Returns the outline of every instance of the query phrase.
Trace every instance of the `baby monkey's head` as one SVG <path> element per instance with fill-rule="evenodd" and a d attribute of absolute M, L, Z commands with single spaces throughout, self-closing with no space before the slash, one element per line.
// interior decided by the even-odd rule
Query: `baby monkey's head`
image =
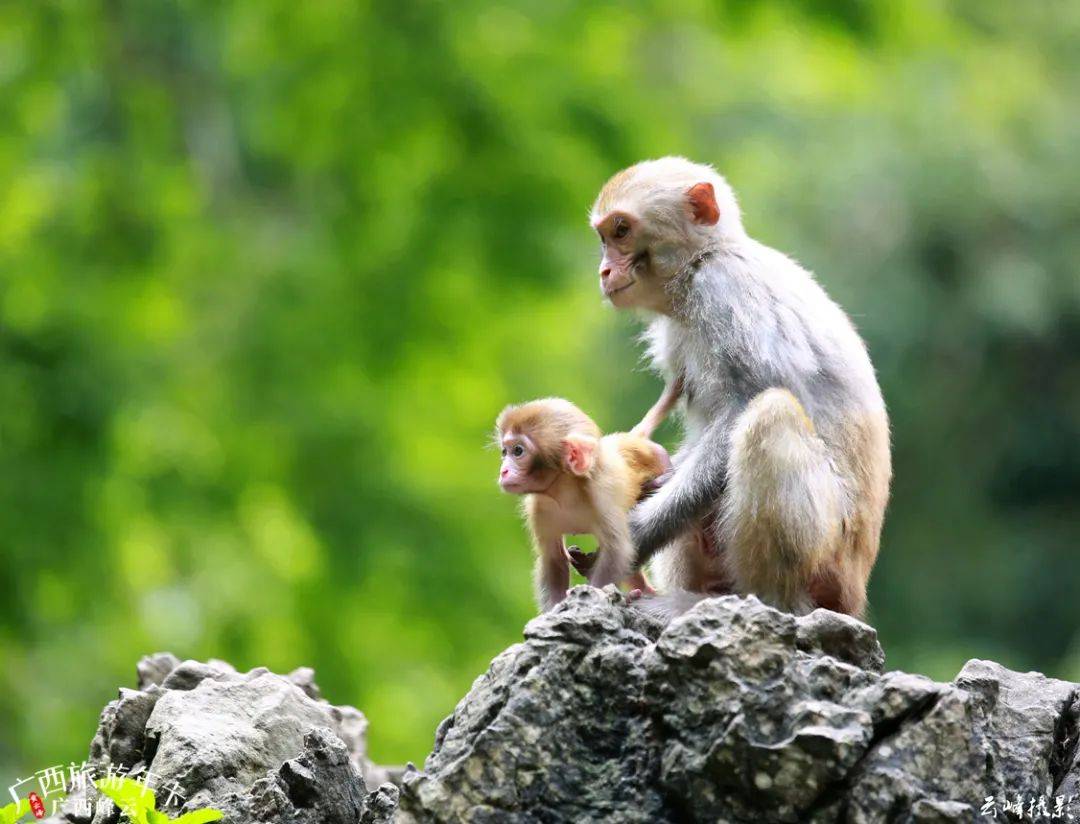
<path fill-rule="evenodd" d="M 564 471 L 580 476 L 587 474 L 592 465 L 596 445 L 602 434 L 598 426 L 574 404 L 563 399 L 549 398 L 506 407 L 497 418 L 495 438 L 502 455 L 499 483 L 504 491 L 513 494 L 527 494 L 547 491 Z"/>

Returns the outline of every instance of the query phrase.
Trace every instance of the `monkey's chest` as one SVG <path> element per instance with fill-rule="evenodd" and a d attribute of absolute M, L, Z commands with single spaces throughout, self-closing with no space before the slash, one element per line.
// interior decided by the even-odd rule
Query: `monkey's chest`
<path fill-rule="evenodd" d="M 572 502 L 568 504 L 557 505 L 553 503 L 543 506 L 538 513 L 552 529 L 563 535 L 570 534 L 592 534 L 596 526 L 596 516 L 592 507 L 587 502 Z"/>
<path fill-rule="evenodd" d="M 684 397 L 685 428 L 688 435 L 696 437 L 710 423 L 714 421 L 728 409 L 737 405 L 746 393 L 746 386 L 739 378 L 723 366 L 718 366 L 708 372 L 691 369 L 686 370 Z"/>

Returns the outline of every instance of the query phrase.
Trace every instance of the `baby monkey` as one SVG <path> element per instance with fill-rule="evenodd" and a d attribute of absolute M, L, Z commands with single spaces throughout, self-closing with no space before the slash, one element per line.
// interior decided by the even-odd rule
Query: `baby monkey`
<path fill-rule="evenodd" d="M 651 591 L 642 573 L 633 571 L 635 553 L 628 527 L 628 512 L 640 498 L 646 485 L 672 468 L 666 450 L 639 434 L 617 433 L 604 436 L 593 420 L 568 400 L 550 398 L 507 407 L 496 420 L 496 438 L 502 454 L 499 482 L 505 493 L 525 495 L 524 512 L 537 555 L 534 580 L 537 601 L 542 612 L 550 609 L 565 597 L 569 584 L 570 557 L 563 539 L 566 534 L 593 534 L 599 542 L 588 569 L 589 584 L 598 587 L 625 581 L 630 588 Z"/>

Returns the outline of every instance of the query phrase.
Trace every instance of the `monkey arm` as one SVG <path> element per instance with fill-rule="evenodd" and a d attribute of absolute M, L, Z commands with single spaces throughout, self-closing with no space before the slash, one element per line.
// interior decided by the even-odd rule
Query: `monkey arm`
<path fill-rule="evenodd" d="M 630 432 L 644 438 L 651 439 L 653 433 L 666 418 L 674 407 L 683 393 L 684 385 L 684 377 L 680 374 L 667 385 L 660 397 L 643 418 Z"/>
<path fill-rule="evenodd" d="M 655 494 L 638 504 L 630 513 L 630 526 L 631 538 L 636 550 L 636 567 L 644 564 L 658 550 L 672 540 L 694 521 L 704 515 L 725 490 L 729 448 L 726 416 L 722 416 L 704 431 L 699 441 L 680 463 L 669 479 Z"/>
<path fill-rule="evenodd" d="M 556 527 L 538 513 L 530 499 L 526 509 L 528 524 L 533 540 L 534 551 L 536 556 L 533 575 L 534 590 L 537 603 L 541 612 L 548 611 L 565 598 L 569 583 L 569 563 L 562 534 Z"/>

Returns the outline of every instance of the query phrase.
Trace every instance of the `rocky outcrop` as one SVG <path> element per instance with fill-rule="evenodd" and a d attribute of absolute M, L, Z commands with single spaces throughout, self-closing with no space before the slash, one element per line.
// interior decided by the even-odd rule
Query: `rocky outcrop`
<path fill-rule="evenodd" d="M 899 672 L 883 672 L 884 655 L 870 626 L 824 610 L 799 619 L 766 607 L 754 598 L 722 597 L 703 602 L 665 629 L 624 604 L 620 595 L 580 587 L 561 608 L 528 624 L 524 642 L 502 653 L 440 728 L 424 772 L 406 775 L 399 812 L 401 821 L 880 822 L 974 821 L 982 817 L 984 806 L 1005 818 L 1003 800 L 1054 807 L 1054 797 L 1075 794 L 1080 769 L 1076 762 L 1077 685 L 1007 670 L 991 662 L 970 661 L 951 685 Z M 1080 799 L 1072 798 L 1072 813 L 1080 815 Z"/>
<path fill-rule="evenodd" d="M 229 822 L 591 822 L 817 822 L 952 822 L 1020 818 L 1006 810 L 1022 799 L 1025 820 L 1049 820 L 1056 803 L 1080 816 L 1080 766 L 1077 762 L 1078 686 L 1033 673 L 1019 674 L 989 662 L 970 661 L 951 684 L 883 669 L 884 657 L 872 627 L 824 610 L 799 619 L 737 596 L 708 599 L 665 628 L 612 592 L 580 587 L 558 609 L 527 624 L 524 641 L 499 655 L 440 727 L 423 770 L 395 777 L 371 763 L 364 752 L 364 718 L 354 709 L 333 707 L 320 699 L 309 670 L 283 677 L 259 669 L 243 675 L 220 663 L 200 664 L 158 655 L 139 664 L 140 690 L 125 690 L 105 710 L 90 752 L 95 765 L 119 763 L 178 782 L 190 808 L 212 805 L 225 810 Z"/>
<path fill-rule="evenodd" d="M 87 759 L 95 777 L 122 775 L 146 782 L 157 791 L 158 808 L 172 814 L 211 806 L 225 812 L 227 822 L 284 822 L 290 824 L 374 824 L 391 821 L 398 795 L 397 787 L 387 781 L 391 772 L 372 763 L 366 755 L 366 719 L 356 708 L 332 706 L 321 698 L 310 669 L 300 669 L 285 677 L 260 668 L 242 675 L 225 662 L 180 661 L 170 654 L 158 654 L 138 662 L 138 690 L 121 689 L 118 698 L 105 707 Z M 100 824 L 116 821 L 118 814 L 97 803 L 97 791 L 88 786 L 67 799 L 58 821 Z"/>

